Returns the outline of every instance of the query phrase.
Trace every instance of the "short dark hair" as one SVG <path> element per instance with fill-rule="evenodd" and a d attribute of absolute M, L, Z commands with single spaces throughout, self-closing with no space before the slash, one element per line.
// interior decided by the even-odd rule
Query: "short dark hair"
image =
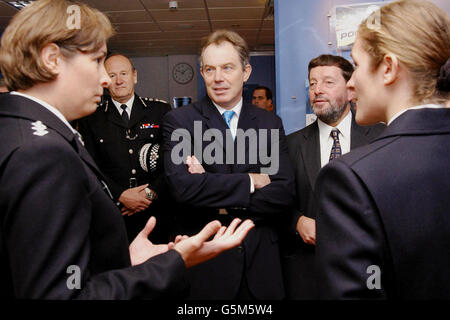
<path fill-rule="evenodd" d="M 344 58 L 340 56 L 331 55 L 327 54 L 323 54 L 313 59 L 309 62 L 308 69 L 308 80 L 309 78 L 311 69 L 316 67 L 323 66 L 334 66 L 339 68 L 342 70 L 342 74 L 347 83 L 350 79 L 354 70 L 353 65 L 349 61 Z"/>
<path fill-rule="evenodd" d="M 260 86 L 256 87 L 253 91 L 254 92 L 256 90 L 264 90 L 265 92 L 265 93 L 267 100 L 272 100 L 272 93 L 270 89 L 268 87 L 264 86 Z"/>

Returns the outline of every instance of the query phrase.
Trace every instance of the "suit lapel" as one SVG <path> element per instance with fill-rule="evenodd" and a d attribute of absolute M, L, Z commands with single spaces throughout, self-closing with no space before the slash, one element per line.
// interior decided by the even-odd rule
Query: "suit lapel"
<path fill-rule="evenodd" d="M 245 131 L 251 128 L 257 130 L 255 119 L 256 119 L 256 116 L 248 104 L 243 103 L 243 104 L 239 118 L 237 128 L 239 128 Z"/>
<path fill-rule="evenodd" d="M 126 128 L 126 127 L 122 120 L 121 115 L 112 101 L 110 97 L 106 102 L 105 111 L 103 111 L 107 113 L 106 117 L 108 121 L 112 122 L 117 125 L 121 127 Z"/>
<path fill-rule="evenodd" d="M 238 129 L 242 129 L 245 133 L 248 129 L 252 129 L 256 130 L 256 133 L 258 137 L 258 133 L 257 131 L 258 129 L 256 120 L 256 116 L 253 112 L 252 107 L 251 109 L 250 105 L 243 103 L 242 107 L 238 121 L 237 127 Z M 249 149 L 250 145 L 249 143 L 245 143 L 245 154 L 246 158 L 249 157 Z M 270 131 L 267 132 L 268 138 L 270 138 Z M 259 146 L 257 146 L 258 151 L 259 150 Z M 269 141 L 268 139 L 268 143 L 270 143 Z"/>
<path fill-rule="evenodd" d="M 321 168 L 320 149 L 319 130 L 318 125 L 316 120 L 309 128 L 309 130 L 305 131 L 303 137 L 304 138 L 303 145 L 301 149 L 307 173 L 311 187 L 314 189 L 315 181 L 319 172 Z"/>
<path fill-rule="evenodd" d="M 141 102 L 138 96 L 136 94 L 134 100 L 129 123 L 128 128 L 131 128 L 139 122 L 145 114 L 144 109 L 145 107 Z"/>
<path fill-rule="evenodd" d="M 229 129 L 225 121 L 217 109 L 208 97 L 205 98 L 200 105 L 202 114 L 204 118 L 206 129 L 217 129 L 221 132 L 223 139 L 222 147 L 226 153 L 225 145 L 226 147 L 226 130 Z"/>
<path fill-rule="evenodd" d="M 91 170 L 97 177 L 99 181 L 103 182 L 103 187 L 105 187 L 106 183 L 105 184 L 106 179 L 99 169 L 90 155 L 87 151 L 86 149 L 79 141 L 75 136 L 71 142 L 70 140 L 70 142 L 80 157 L 88 166 Z M 110 197 L 112 197 L 109 191 L 108 190 Z"/>

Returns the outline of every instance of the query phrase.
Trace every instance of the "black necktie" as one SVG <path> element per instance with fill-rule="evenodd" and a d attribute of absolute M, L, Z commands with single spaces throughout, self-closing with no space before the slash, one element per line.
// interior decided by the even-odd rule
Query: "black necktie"
<path fill-rule="evenodd" d="M 339 133 L 340 132 L 336 129 L 332 129 L 331 133 L 330 134 L 334 141 L 333 140 L 333 144 L 330 155 L 329 160 L 330 161 L 341 156 L 342 154 L 341 147 L 338 135 Z"/>
<path fill-rule="evenodd" d="M 128 126 L 129 117 L 127 111 L 126 112 L 127 105 L 123 104 L 120 107 L 123 109 L 122 114 L 122 118 L 123 120 L 125 125 Z"/>

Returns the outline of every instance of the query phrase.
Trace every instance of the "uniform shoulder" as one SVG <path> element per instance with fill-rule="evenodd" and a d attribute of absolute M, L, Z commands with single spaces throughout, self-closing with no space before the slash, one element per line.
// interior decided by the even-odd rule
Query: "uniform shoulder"
<path fill-rule="evenodd" d="M 144 106 L 145 107 L 157 108 L 163 110 L 161 111 L 167 112 L 171 110 L 172 109 L 170 104 L 166 101 L 158 98 L 142 97 L 138 96 L 137 97 Z"/>
<path fill-rule="evenodd" d="M 39 120 L 34 121 L 26 118 L 8 117 L 2 117 L 0 120 L 0 144 L 3 146 L 0 149 L 0 164 L 16 150 L 26 147 L 27 148 L 37 148 L 41 145 L 50 145 L 55 146 L 63 143 L 61 142 L 65 139 L 54 130 L 48 127 L 42 122 Z M 53 148 L 51 152 L 57 154 Z M 63 144 L 68 145 L 68 142 Z"/>
<path fill-rule="evenodd" d="M 141 97 L 144 101 L 153 102 L 161 103 L 166 104 L 170 104 L 166 101 L 161 99 L 156 98 L 142 97 Z"/>
<path fill-rule="evenodd" d="M 392 149 L 395 149 L 395 142 L 400 137 L 386 137 L 354 149 L 350 152 L 342 156 L 337 160 L 343 161 L 350 167 L 355 170 L 357 167 L 366 166 L 373 168 L 381 164 L 385 164 L 384 159 L 390 155 L 392 155 Z"/>
<path fill-rule="evenodd" d="M 142 103 L 147 104 L 157 105 L 160 104 L 167 105 L 171 105 L 168 102 L 162 99 L 156 98 L 146 97 L 142 97 L 138 96 Z"/>

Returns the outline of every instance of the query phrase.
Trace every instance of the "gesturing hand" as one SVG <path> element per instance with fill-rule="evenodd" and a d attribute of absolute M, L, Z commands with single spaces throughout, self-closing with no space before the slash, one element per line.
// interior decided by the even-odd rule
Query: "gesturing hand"
<path fill-rule="evenodd" d="M 154 228 L 156 224 L 156 219 L 152 216 L 147 222 L 144 228 L 136 237 L 130 245 L 129 247 L 130 257 L 131 263 L 133 266 L 144 262 L 150 258 L 156 255 L 167 252 L 168 250 L 173 248 L 174 244 L 172 242 L 168 244 L 160 244 L 158 245 L 152 244 L 152 242 L 148 240 L 148 236 Z"/>
<path fill-rule="evenodd" d="M 192 237 L 182 236 L 178 236 L 175 240 L 175 244 L 174 249 L 179 252 L 188 268 L 213 258 L 223 252 L 239 245 L 248 233 L 254 226 L 253 222 L 250 220 L 246 220 L 240 224 L 241 220 L 237 218 L 235 218 L 228 227 L 222 226 L 219 221 L 213 221 L 207 224 L 199 233 Z M 216 234 L 212 240 L 207 241 L 212 235 Z"/>

